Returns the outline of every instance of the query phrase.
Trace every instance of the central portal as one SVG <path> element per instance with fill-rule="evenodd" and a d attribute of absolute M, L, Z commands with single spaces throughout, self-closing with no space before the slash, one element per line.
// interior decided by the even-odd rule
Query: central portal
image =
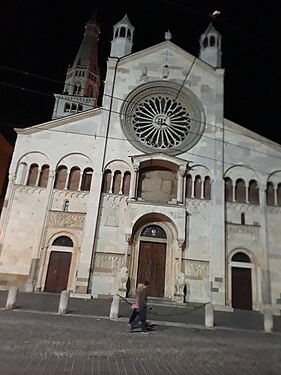
<path fill-rule="evenodd" d="M 146 280 L 148 280 L 150 284 L 148 292 L 149 296 L 160 297 L 164 297 L 165 275 L 166 251 L 166 243 L 161 243 L 146 241 L 141 241 L 140 244 L 139 254 L 138 271 L 137 283 L 143 282 Z"/>

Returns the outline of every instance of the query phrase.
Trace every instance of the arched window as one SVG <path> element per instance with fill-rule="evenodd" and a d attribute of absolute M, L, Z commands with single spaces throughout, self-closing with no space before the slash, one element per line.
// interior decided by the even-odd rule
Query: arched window
<path fill-rule="evenodd" d="M 210 39 L 210 46 L 213 47 L 216 45 L 216 41 L 214 36 L 211 36 Z"/>
<path fill-rule="evenodd" d="M 80 169 L 77 167 L 72 167 L 70 173 L 68 185 L 68 189 L 71 190 L 78 190 L 79 186 L 80 176 Z"/>
<path fill-rule="evenodd" d="M 131 31 L 129 28 L 127 31 L 127 37 L 130 41 L 131 39 Z"/>
<path fill-rule="evenodd" d="M 159 226 L 157 225 L 150 225 L 143 229 L 142 233 L 141 231 L 141 236 L 144 237 L 160 238 L 165 239 L 167 238 L 165 231 Z"/>
<path fill-rule="evenodd" d="M 27 172 L 27 164 L 24 162 L 19 164 L 17 172 L 16 183 L 19 184 L 23 185 L 25 182 L 25 180 Z"/>
<path fill-rule="evenodd" d="M 281 183 L 279 183 L 277 189 L 277 205 L 280 206 L 281 206 Z"/>
<path fill-rule="evenodd" d="M 210 178 L 208 175 L 206 178 L 205 176 L 204 183 L 204 198 L 210 200 L 211 198 L 211 185 Z"/>
<path fill-rule="evenodd" d="M 37 179 L 38 175 L 38 171 L 39 169 L 37 164 L 33 164 L 30 166 L 29 173 L 27 183 L 28 186 L 35 186 Z"/>
<path fill-rule="evenodd" d="M 126 28 L 125 27 L 121 27 L 120 32 L 120 37 L 125 37 L 126 35 Z"/>
<path fill-rule="evenodd" d="M 209 38 L 205 37 L 203 42 L 203 46 L 205 49 L 208 45 L 208 39 Z"/>
<path fill-rule="evenodd" d="M 242 252 L 237 252 L 239 253 L 234 254 L 232 258 L 232 261 L 239 262 L 251 263 L 251 261 L 247 254 L 246 254 Z"/>
<path fill-rule="evenodd" d="M 259 204 L 259 190 L 257 182 L 255 180 L 251 180 L 249 183 L 248 192 L 249 202 L 253 204 Z"/>
<path fill-rule="evenodd" d="M 119 37 L 118 36 L 118 33 L 119 29 L 117 28 L 115 31 L 115 38 Z"/>
<path fill-rule="evenodd" d="M 245 212 L 241 213 L 241 224 L 244 225 L 245 225 L 245 213 L 243 213 Z"/>
<path fill-rule="evenodd" d="M 57 189 L 64 189 L 66 184 L 67 172 L 67 167 L 65 166 L 59 166 L 56 173 L 56 177 L 54 187 Z"/>
<path fill-rule="evenodd" d="M 63 211 L 66 212 L 70 211 L 69 210 L 69 201 L 67 200 L 65 201 L 64 202 L 63 207 Z"/>
<path fill-rule="evenodd" d="M 267 185 L 266 191 L 266 195 L 267 205 L 274 206 L 275 204 L 275 199 L 274 195 L 275 193 L 274 186 L 272 182 L 268 182 Z"/>
<path fill-rule="evenodd" d="M 186 177 L 186 198 L 191 198 L 192 190 L 192 177 L 189 173 Z"/>
<path fill-rule="evenodd" d="M 196 198 L 200 199 L 201 197 L 201 178 L 200 176 L 196 176 L 195 178 L 194 187 L 194 192 L 195 198 Z"/>
<path fill-rule="evenodd" d="M 81 190 L 84 191 L 90 191 L 91 184 L 93 172 L 92 168 L 86 168 L 83 172 L 81 187 Z"/>
<path fill-rule="evenodd" d="M 69 103 L 65 103 L 64 110 L 64 112 L 70 112 L 70 104 Z"/>
<path fill-rule="evenodd" d="M 114 174 L 113 185 L 113 194 L 119 194 L 120 190 L 121 182 L 121 173 L 120 171 L 116 171 Z"/>
<path fill-rule="evenodd" d="M 237 179 L 235 189 L 235 200 L 238 202 L 246 202 L 246 190 L 245 183 L 243 179 Z"/>
<path fill-rule="evenodd" d="M 103 181 L 102 192 L 107 193 L 109 192 L 111 184 L 112 174 L 110 170 L 106 170 L 104 173 Z"/>
<path fill-rule="evenodd" d="M 225 178 L 225 200 L 228 201 L 232 202 L 233 200 L 233 188 L 232 181 L 229 177 Z"/>
<path fill-rule="evenodd" d="M 49 166 L 47 165 L 43 165 L 41 169 L 39 180 L 38 186 L 43 187 L 47 187 L 49 175 Z"/>
<path fill-rule="evenodd" d="M 52 246 L 58 246 L 69 247 L 73 247 L 73 242 L 69 237 L 65 236 L 61 236 L 57 238 L 56 238 L 52 244 Z"/>
<path fill-rule="evenodd" d="M 131 176 L 130 172 L 125 172 L 123 180 L 123 195 L 128 196 L 129 194 L 130 186 Z"/>

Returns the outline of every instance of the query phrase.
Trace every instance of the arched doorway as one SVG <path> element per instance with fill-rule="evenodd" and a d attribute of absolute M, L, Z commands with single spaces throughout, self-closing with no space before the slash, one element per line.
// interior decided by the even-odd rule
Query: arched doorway
<path fill-rule="evenodd" d="M 72 256 L 72 252 L 66 251 L 59 251 L 51 251 L 49 261 L 46 279 L 44 291 L 48 292 L 55 293 L 60 293 L 62 291 L 67 289 L 71 260 Z M 68 236 L 63 236 L 56 238 L 52 245 L 52 248 L 56 247 L 66 248 L 73 247 L 73 242 Z"/>
<path fill-rule="evenodd" d="M 149 225 L 143 229 L 140 235 L 139 257 L 138 262 L 137 283 L 148 280 L 150 284 L 149 291 L 149 296 L 160 297 L 164 296 L 165 278 L 166 250 L 167 237 L 165 232 L 159 225 Z"/>
<path fill-rule="evenodd" d="M 233 262 L 231 268 L 231 273 L 232 295 L 232 307 L 239 309 L 252 310 L 252 273 L 251 264 L 250 258 L 244 252 L 239 252 L 234 254 L 231 260 Z"/>

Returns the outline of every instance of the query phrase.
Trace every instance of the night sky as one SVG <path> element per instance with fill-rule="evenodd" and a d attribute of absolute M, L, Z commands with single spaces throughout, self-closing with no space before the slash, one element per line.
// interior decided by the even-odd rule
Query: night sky
<path fill-rule="evenodd" d="M 109 55 L 113 26 L 117 22 L 127 13 L 135 29 L 133 53 L 164 41 L 164 33 L 169 29 L 172 34 L 172 42 L 194 55 L 198 56 L 200 35 L 205 31 L 210 21 L 209 14 L 216 10 L 220 10 L 221 14 L 215 22 L 215 26 L 222 35 L 222 66 L 225 70 L 225 117 L 276 142 L 281 144 L 280 120 L 281 116 L 281 99 L 280 95 L 281 79 L 280 67 L 281 33 L 281 2 L 277 0 L 268 0 L 263 2 L 239 0 L 145 0 L 141 1 L 103 0 L 83 0 L 76 2 L 67 0 L 50 0 L 46 1 L 30 0 L 10 0 L 1 3 L 0 26 L 1 55 L 0 64 L 0 132 L 13 144 L 16 137 L 12 127 L 25 127 L 51 120 L 54 102 L 53 93 L 62 93 L 67 67 L 73 62 L 83 36 L 85 23 L 89 20 L 96 6 L 98 6 L 98 20 L 101 28 L 99 56 L 102 78 L 105 74 L 106 60 Z"/>

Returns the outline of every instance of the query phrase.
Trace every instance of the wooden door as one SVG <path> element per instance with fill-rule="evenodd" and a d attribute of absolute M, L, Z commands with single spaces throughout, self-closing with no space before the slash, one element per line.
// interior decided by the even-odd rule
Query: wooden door
<path fill-rule="evenodd" d="M 50 255 L 49 265 L 48 268 L 45 286 L 45 292 L 60 293 L 67 288 L 69 273 L 70 266 L 72 254 L 69 252 L 62 252 L 52 251 Z"/>
<path fill-rule="evenodd" d="M 166 243 L 158 243 L 145 241 L 141 241 L 140 244 L 139 256 L 138 271 L 137 283 L 143 282 L 146 280 L 148 280 L 150 284 L 148 292 L 148 296 L 162 297 L 164 296 L 165 274 L 166 252 Z"/>
<path fill-rule="evenodd" d="M 239 309 L 252 310 L 252 290 L 251 273 L 251 269 L 247 268 L 232 267 L 232 307 Z"/>

